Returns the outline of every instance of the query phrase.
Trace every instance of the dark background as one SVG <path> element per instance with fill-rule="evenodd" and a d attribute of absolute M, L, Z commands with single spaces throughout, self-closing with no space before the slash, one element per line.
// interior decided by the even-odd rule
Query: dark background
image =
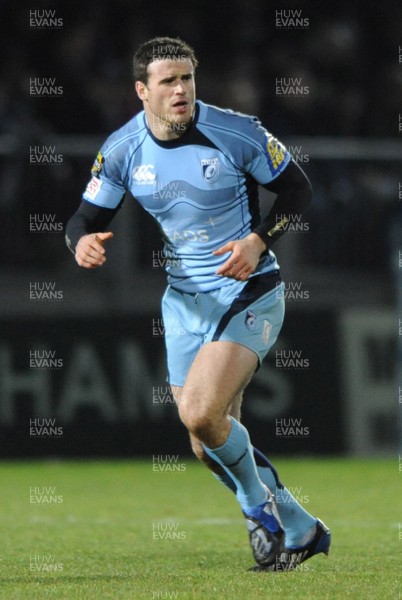
<path fill-rule="evenodd" d="M 153 321 L 160 319 L 159 302 L 166 281 L 157 262 L 161 247 L 156 224 L 134 204 L 126 205 L 112 226 L 115 233 L 106 267 L 96 272 L 80 271 L 64 244 L 62 229 L 78 205 L 95 156 L 104 139 L 142 108 L 133 88 L 131 57 L 139 44 L 156 35 L 180 36 L 194 46 L 200 63 L 197 72 L 197 96 L 204 101 L 259 116 L 264 125 L 288 146 L 313 183 L 314 198 L 304 218 L 308 226 L 304 233 L 289 233 L 275 247 L 285 281 L 303 288 L 304 298 L 287 302 L 287 317 L 277 348 L 302 353 L 306 366 L 284 370 L 277 367 L 275 348 L 249 388 L 243 416 L 256 444 L 270 452 L 383 454 L 397 452 L 401 378 L 398 374 L 397 348 L 400 344 L 398 292 L 401 296 L 401 165 L 402 149 L 399 116 L 402 111 L 402 7 L 399 2 L 286 2 L 163 2 L 121 1 L 97 2 L 2 2 L 0 89 L 0 272 L 1 290 L 0 323 L 0 446 L 4 456 L 85 455 L 108 456 L 188 451 L 187 437 L 173 406 L 153 403 L 154 389 L 165 387 L 163 339 L 153 335 Z M 63 365 L 59 368 L 30 368 L 29 355 L 40 348 L 55 353 Z M 278 96 L 275 80 L 298 77 L 309 93 L 295 97 Z M 61 436 L 30 435 L 30 419 L 52 418 L 63 431 Z M 30 81 L 50 77 L 63 92 L 49 97 L 31 95 Z M 54 147 L 60 164 L 31 164 L 32 147 Z M 307 24 L 304 28 L 278 27 L 276 20 L 279 11 L 298 11 Z M 60 27 L 32 27 L 31 11 L 50 11 L 61 21 Z M 301 419 L 304 435 L 277 435 L 277 419 Z M 31 232 L 32 215 L 48 216 L 59 226 L 56 232 Z M 32 299 L 30 292 L 34 284 L 51 286 L 59 292 L 58 300 Z M 262 210 L 268 210 L 271 199 L 262 194 Z"/>

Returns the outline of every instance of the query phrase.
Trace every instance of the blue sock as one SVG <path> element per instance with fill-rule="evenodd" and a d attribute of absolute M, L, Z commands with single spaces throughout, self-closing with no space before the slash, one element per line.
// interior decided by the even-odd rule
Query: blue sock
<path fill-rule="evenodd" d="M 315 533 L 315 527 L 318 520 L 308 513 L 287 489 L 282 484 L 275 469 L 270 461 L 258 450 L 254 448 L 254 455 L 260 479 L 264 482 L 274 495 L 279 515 L 282 521 L 283 527 L 285 531 L 285 544 L 287 548 L 304 546 L 311 540 Z"/>
<path fill-rule="evenodd" d="M 236 495 L 237 489 L 236 485 L 230 475 L 225 469 L 225 467 L 221 467 L 224 469 L 224 472 L 220 474 L 214 471 L 211 471 L 212 475 L 220 482 L 223 484 L 231 491 Z"/>
<path fill-rule="evenodd" d="M 236 496 L 244 512 L 266 502 L 267 498 L 267 492 L 258 475 L 253 452 L 248 433 L 245 427 L 232 417 L 229 417 L 231 422 L 231 429 L 228 437 L 225 443 L 220 447 L 213 449 L 203 446 L 206 453 L 213 459 L 221 465 L 232 479 L 236 487 Z"/>
<path fill-rule="evenodd" d="M 285 532 L 285 544 L 287 548 L 296 547 L 301 547 L 307 544 L 313 536 L 315 532 L 316 519 L 307 512 L 287 489 L 283 485 L 274 466 L 258 449 L 254 448 L 254 456 L 260 478 L 275 496 L 277 507 Z M 219 475 L 213 471 L 214 476 L 233 492 L 236 493 L 236 484 L 225 468 L 225 473 Z"/>

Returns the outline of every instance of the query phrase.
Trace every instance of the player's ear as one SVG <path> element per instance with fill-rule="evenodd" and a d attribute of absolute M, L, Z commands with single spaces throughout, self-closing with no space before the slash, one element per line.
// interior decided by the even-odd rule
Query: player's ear
<path fill-rule="evenodd" d="M 146 84 L 141 81 L 136 81 L 135 84 L 135 88 L 138 96 L 142 101 L 146 101 L 148 96 L 148 90 L 146 86 Z"/>

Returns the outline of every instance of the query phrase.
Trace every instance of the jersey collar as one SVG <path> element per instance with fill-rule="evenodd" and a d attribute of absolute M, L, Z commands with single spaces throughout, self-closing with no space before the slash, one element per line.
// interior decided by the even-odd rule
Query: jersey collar
<path fill-rule="evenodd" d="M 194 117 L 188 128 L 184 134 L 178 138 L 174 140 L 160 140 L 154 136 L 150 128 L 149 127 L 145 112 L 144 113 L 144 123 L 147 130 L 148 134 L 156 144 L 162 147 L 167 149 L 172 148 L 176 148 L 191 143 L 189 138 L 192 138 L 192 133 L 196 128 L 197 123 L 199 118 L 200 108 L 199 103 L 197 100 L 195 103 Z"/>

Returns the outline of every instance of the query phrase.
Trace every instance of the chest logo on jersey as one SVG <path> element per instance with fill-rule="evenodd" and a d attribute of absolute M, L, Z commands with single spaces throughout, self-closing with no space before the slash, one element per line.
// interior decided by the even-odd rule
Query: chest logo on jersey
<path fill-rule="evenodd" d="M 212 158 L 210 159 L 202 159 L 201 162 L 202 174 L 204 179 L 209 183 L 214 183 L 218 179 L 220 171 L 220 167 L 219 158 Z"/>
<path fill-rule="evenodd" d="M 135 166 L 132 172 L 132 176 L 135 181 L 137 185 L 146 185 L 153 184 L 156 178 L 155 167 L 151 164 L 146 164 L 148 165 Z"/>

